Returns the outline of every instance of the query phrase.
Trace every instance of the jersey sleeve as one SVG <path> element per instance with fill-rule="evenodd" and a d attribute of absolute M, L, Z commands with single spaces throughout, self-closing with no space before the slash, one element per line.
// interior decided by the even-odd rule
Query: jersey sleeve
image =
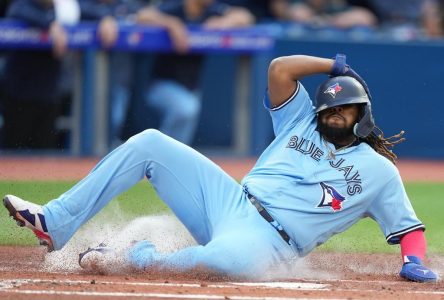
<path fill-rule="evenodd" d="M 425 227 L 417 217 L 414 211 L 410 201 L 406 193 L 401 178 L 397 172 L 385 185 L 377 198 L 371 204 L 368 210 L 368 215 L 378 223 L 386 238 L 388 244 L 399 244 L 402 236 L 409 232 L 420 229 L 425 231 Z"/>
<path fill-rule="evenodd" d="M 271 105 L 268 93 L 268 89 L 266 90 L 264 98 L 264 105 L 269 111 L 272 119 L 274 134 L 277 135 L 282 131 L 289 128 L 296 126 L 298 122 L 308 118 L 312 118 L 315 113 L 313 105 L 311 100 L 307 92 L 302 84 L 298 80 L 296 88 L 293 94 L 285 101 L 280 105 L 276 107 L 271 107 Z"/>

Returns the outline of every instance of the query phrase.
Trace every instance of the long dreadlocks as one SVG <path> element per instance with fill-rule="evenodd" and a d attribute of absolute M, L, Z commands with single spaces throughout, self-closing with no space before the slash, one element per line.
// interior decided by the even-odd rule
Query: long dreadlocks
<path fill-rule="evenodd" d="M 404 135 L 404 131 L 392 136 L 385 138 L 383 131 L 379 128 L 375 126 L 375 128 L 372 133 L 365 138 L 362 138 L 362 140 L 372 147 L 376 152 L 382 155 L 388 159 L 394 164 L 396 164 L 396 160 L 397 158 L 396 154 L 392 152 L 389 148 L 393 148 L 396 145 L 404 141 L 406 139 L 402 137 Z"/>

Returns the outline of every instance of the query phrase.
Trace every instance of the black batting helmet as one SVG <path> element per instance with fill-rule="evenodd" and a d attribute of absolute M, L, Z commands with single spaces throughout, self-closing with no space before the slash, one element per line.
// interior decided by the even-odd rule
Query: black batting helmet
<path fill-rule="evenodd" d="M 358 82 L 355 78 L 347 76 L 339 76 L 330 78 L 321 84 L 316 91 L 315 100 L 315 109 L 317 113 L 326 109 L 337 106 L 348 104 L 365 104 L 364 112 L 361 116 L 360 121 L 354 125 L 354 134 L 359 137 L 366 137 L 374 130 L 375 125 L 371 110 L 371 105 L 370 98 L 361 83 Z"/>

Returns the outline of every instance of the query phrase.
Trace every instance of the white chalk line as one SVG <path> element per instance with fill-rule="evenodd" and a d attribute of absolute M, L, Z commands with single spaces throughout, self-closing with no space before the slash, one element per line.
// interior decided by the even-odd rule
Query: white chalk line
<path fill-rule="evenodd" d="M 10 280 L 5 280 L 0 283 L 0 292 L 35 295 L 55 295 L 109 297 L 130 297 L 155 298 L 206 299 L 212 299 L 216 300 L 221 299 L 245 300 L 279 300 L 302 299 L 308 298 L 288 297 L 266 297 L 231 295 L 197 294 L 161 293 L 133 293 L 111 292 L 66 291 L 42 290 L 34 290 L 16 289 L 21 285 L 29 283 L 55 283 L 71 285 L 78 284 L 87 284 L 91 285 L 91 281 L 81 280 L 60 280 L 38 279 L 15 279 Z M 205 284 L 207 285 L 184 283 L 164 283 L 142 282 L 97 281 L 93 284 L 113 285 L 142 286 L 184 287 L 191 288 L 234 288 L 240 286 L 248 286 L 262 288 L 273 288 L 307 290 L 313 291 L 316 290 L 327 290 L 323 287 L 329 286 L 324 284 L 277 282 L 269 282 L 259 283 L 248 282 L 244 283 L 240 282 L 235 282 L 224 284 Z M 336 298 L 339 300 L 343 300 L 346 298 Z"/>
<path fill-rule="evenodd" d="M 82 296 L 109 297 L 130 297 L 153 298 L 196 299 L 212 299 L 217 300 L 221 299 L 223 300 L 227 299 L 238 300 L 290 300 L 295 299 L 302 300 L 325 299 L 323 298 L 310 298 L 288 297 L 261 297 L 249 296 L 227 295 L 218 295 L 196 294 L 177 294 L 155 293 L 133 293 L 111 292 L 100 292 L 68 291 L 57 291 L 49 290 L 51 291 L 37 290 L 6 290 L 1 292 L 15 293 L 20 294 L 43 295 L 59 295 L 78 296 Z M 347 298 L 329 298 L 329 300 L 344 300 Z"/>
<path fill-rule="evenodd" d="M 55 283 L 71 285 L 78 284 L 92 284 L 91 281 L 83 280 L 60 280 L 38 279 L 11 279 L 9 280 L 2 280 L 0 284 L 0 292 L 27 294 L 69 295 L 107 297 L 130 297 L 174 298 L 193 299 L 226 299 L 226 295 L 190 294 L 146 293 L 99 292 L 72 291 L 36 290 L 32 290 L 16 289 L 17 287 L 27 283 Z M 205 284 L 205 285 L 189 283 L 166 283 L 144 282 L 96 281 L 93 284 L 114 285 L 139 286 L 155 286 L 174 287 L 197 288 L 232 288 L 238 286 L 246 286 L 260 288 L 275 288 L 283 290 L 318 291 L 331 291 L 328 284 L 320 284 L 300 282 L 230 282 L 226 284 Z M 246 296 L 230 295 L 229 299 L 250 300 L 258 300 L 256 299 L 271 300 L 303 299 L 305 298 L 285 297 L 262 297 Z M 364 292 L 368 293 L 381 292 L 384 290 L 370 289 L 347 289 L 335 288 L 335 292 Z M 444 295 L 444 291 L 433 291 L 418 290 L 414 291 L 402 291 L 409 294 Z M 355 282 L 361 282 L 356 280 L 336 280 L 334 281 Z M 373 282 L 388 283 L 383 281 L 370 281 Z M 341 300 L 346 298 L 337 298 Z"/>
<path fill-rule="evenodd" d="M 114 285 L 141 286 L 151 286 L 174 287 L 203 288 L 201 287 L 216 288 L 234 288 L 237 286 L 246 286 L 260 288 L 277 288 L 289 290 L 327 290 L 330 285 L 326 284 L 309 283 L 301 282 L 229 282 L 225 284 L 204 284 L 206 285 L 189 283 L 167 283 L 145 282 L 138 282 L 104 281 L 98 280 L 93 284 Z M 91 281 L 81 280 L 60 280 L 38 279 L 13 279 L 11 280 L 3 280 L 2 284 L 14 283 L 19 285 L 29 283 L 47 283 L 70 284 L 68 285 L 77 284 L 91 284 Z M 5 288 L 0 285 L 0 290 Z"/>
<path fill-rule="evenodd" d="M 231 295 L 197 294 L 161 293 L 134 293 L 112 292 L 97 292 L 73 291 L 35 290 L 16 289 L 25 283 L 55 283 L 71 285 L 78 284 L 91 284 L 91 281 L 81 280 L 58 280 L 36 279 L 19 279 L 15 280 L 4 280 L 0 285 L 0 292 L 36 295 L 55 295 L 109 297 L 130 297 L 153 298 L 207 299 L 215 299 L 213 300 L 223 299 L 244 300 L 280 300 L 303 299 L 309 298 L 289 297 L 267 297 Z M 308 290 L 326 290 L 324 284 L 277 282 L 271 282 L 257 283 L 249 282 L 243 283 L 239 282 L 235 282 L 224 284 L 209 284 L 203 285 L 199 284 L 179 283 L 163 283 L 141 282 L 126 282 L 104 281 L 98 281 L 94 284 L 108 284 L 134 286 L 152 286 L 200 288 L 204 287 L 211 288 L 234 288 L 238 286 L 248 286 L 262 288 L 274 288 Z M 336 298 L 339 300 L 343 300 L 346 298 Z"/>

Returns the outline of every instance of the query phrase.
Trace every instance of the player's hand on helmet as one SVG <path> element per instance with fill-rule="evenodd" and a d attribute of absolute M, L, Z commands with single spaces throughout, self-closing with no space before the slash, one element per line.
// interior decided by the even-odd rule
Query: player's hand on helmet
<path fill-rule="evenodd" d="M 422 264 L 421 259 L 415 256 L 406 256 L 405 260 L 406 260 L 402 267 L 400 274 L 401 277 L 408 280 L 418 282 L 433 282 L 437 281 L 437 275 L 432 271 L 426 267 Z"/>
<path fill-rule="evenodd" d="M 363 78 L 347 64 L 346 63 L 346 55 L 344 54 L 337 54 L 330 74 L 331 77 L 343 76 L 347 76 L 355 78 L 357 81 L 361 83 L 370 99 L 371 99 L 371 97 L 369 89 L 367 84 Z"/>

